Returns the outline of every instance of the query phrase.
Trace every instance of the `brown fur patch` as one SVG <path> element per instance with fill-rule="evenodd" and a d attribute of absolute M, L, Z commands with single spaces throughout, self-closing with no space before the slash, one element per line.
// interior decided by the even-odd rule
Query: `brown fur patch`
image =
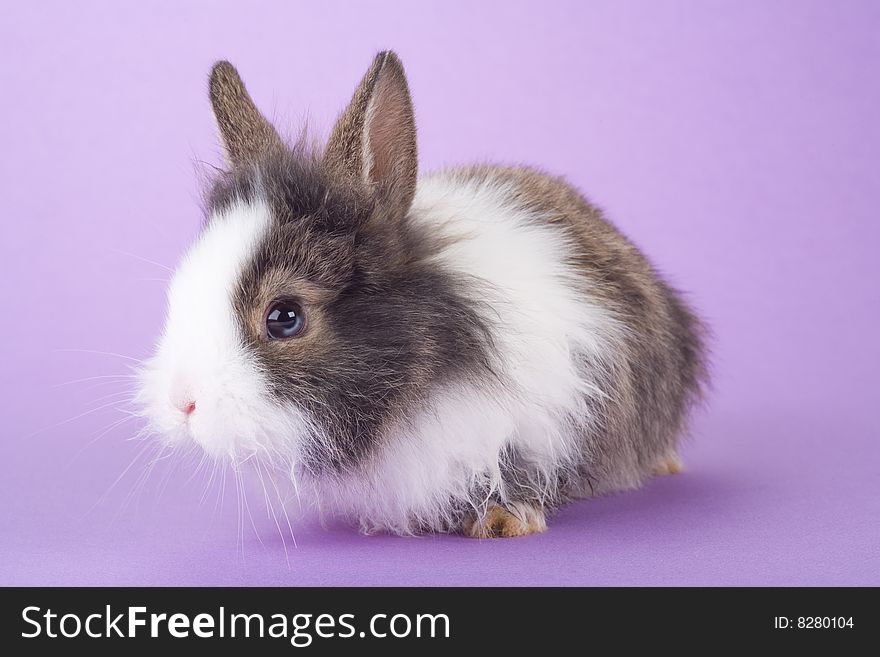
<path fill-rule="evenodd" d="M 209 96 L 221 136 L 230 162 L 234 167 L 241 166 L 254 161 L 269 151 L 281 147 L 282 142 L 276 130 L 263 116 L 256 107 L 237 71 L 229 62 L 221 61 L 214 64 L 209 81 Z"/>

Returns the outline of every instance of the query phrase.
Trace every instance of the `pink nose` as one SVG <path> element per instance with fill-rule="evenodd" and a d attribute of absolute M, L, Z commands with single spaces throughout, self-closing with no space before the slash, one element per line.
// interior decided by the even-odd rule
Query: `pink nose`
<path fill-rule="evenodd" d="M 184 403 L 181 407 L 181 409 L 186 416 L 190 415 L 196 410 L 196 405 L 195 401 L 189 401 Z"/>

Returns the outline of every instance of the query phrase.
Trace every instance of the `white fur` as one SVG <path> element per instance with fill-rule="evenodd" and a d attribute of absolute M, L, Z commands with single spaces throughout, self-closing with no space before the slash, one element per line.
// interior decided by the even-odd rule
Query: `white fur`
<path fill-rule="evenodd" d="M 475 483 L 505 499 L 500 467 L 503 448 L 514 445 L 544 477 L 539 496 L 552 488 L 557 472 L 586 448 L 582 437 L 603 401 L 602 380 L 611 363 L 622 328 L 606 308 L 591 300 L 583 276 L 567 265 L 573 246 L 562 230 L 512 202 L 514 190 L 504 183 L 464 182 L 447 173 L 420 181 L 411 216 L 435 235 L 452 238 L 433 258 L 436 265 L 473 282 L 500 355 L 495 367 L 503 374 L 498 385 L 479 389 L 470 385 L 456 385 L 436 392 L 434 400 L 412 420 L 395 428 L 381 451 L 366 470 L 368 475 L 349 476 L 330 485 L 318 481 L 318 488 L 342 512 L 355 516 L 365 530 L 389 530 L 405 534 L 423 528 L 442 529 L 452 502 L 475 503 L 470 497 Z"/>
<path fill-rule="evenodd" d="M 155 356 L 149 360 L 141 374 L 140 400 L 151 429 L 173 445 L 192 439 L 210 455 L 241 459 L 254 452 L 263 452 L 273 456 L 281 455 L 286 463 L 295 458 L 293 438 L 300 436 L 310 423 L 298 409 L 286 408 L 282 414 L 268 395 L 267 381 L 252 357 L 244 350 L 241 332 L 232 302 L 243 269 L 271 225 L 270 209 L 262 202 L 250 203 L 238 202 L 224 212 L 212 217 L 200 238 L 182 260 L 169 286 L 166 325 Z M 189 416 L 182 410 L 189 401 L 195 402 L 195 411 Z"/>

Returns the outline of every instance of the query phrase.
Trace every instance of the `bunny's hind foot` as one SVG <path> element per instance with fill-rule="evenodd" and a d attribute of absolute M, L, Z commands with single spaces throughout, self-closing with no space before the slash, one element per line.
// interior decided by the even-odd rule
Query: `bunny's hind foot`
<path fill-rule="evenodd" d="M 492 501 L 487 508 L 485 514 L 480 517 L 474 516 L 465 523 L 463 529 L 466 536 L 474 538 L 508 538 L 540 533 L 546 530 L 546 520 L 543 508 L 525 503 L 513 503 L 506 508 Z"/>
<path fill-rule="evenodd" d="M 677 474 L 683 471 L 683 465 L 678 455 L 673 452 L 660 460 L 653 470 L 653 475 L 668 475 Z"/>

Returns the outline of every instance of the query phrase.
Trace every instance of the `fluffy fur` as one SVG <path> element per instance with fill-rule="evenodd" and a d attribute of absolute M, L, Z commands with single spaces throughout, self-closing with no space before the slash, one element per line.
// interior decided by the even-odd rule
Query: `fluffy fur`
<path fill-rule="evenodd" d="M 515 536 L 544 530 L 544 515 L 569 499 L 637 486 L 649 475 L 672 468 L 689 409 L 699 396 L 705 371 L 701 324 L 637 249 L 565 182 L 526 168 L 471 167 L 417 179 L 415 123 L 402 66 L 393 53 L 379 53 L 339 120 L 323 154 L 285 145 L 257 110 L 231 65 L 218 63 L 211 77 L 210 94 L 232 169 L 214 181 L 204 233 L 176 272 L 169 293 L 168 320 L 156 355 L 144 371 L 141 398 L 153 430 L 173 440 L 194 439 L 210 453 L 236 459 L 259 457 L 308 484 L 321 505 L 360 524 L 364 531 L 463 531 L 474 536 Z M 307 318 L 303 335 L 285 340 L 268 339 L 265 315 L 278 299 L 296 299 Z"/>

